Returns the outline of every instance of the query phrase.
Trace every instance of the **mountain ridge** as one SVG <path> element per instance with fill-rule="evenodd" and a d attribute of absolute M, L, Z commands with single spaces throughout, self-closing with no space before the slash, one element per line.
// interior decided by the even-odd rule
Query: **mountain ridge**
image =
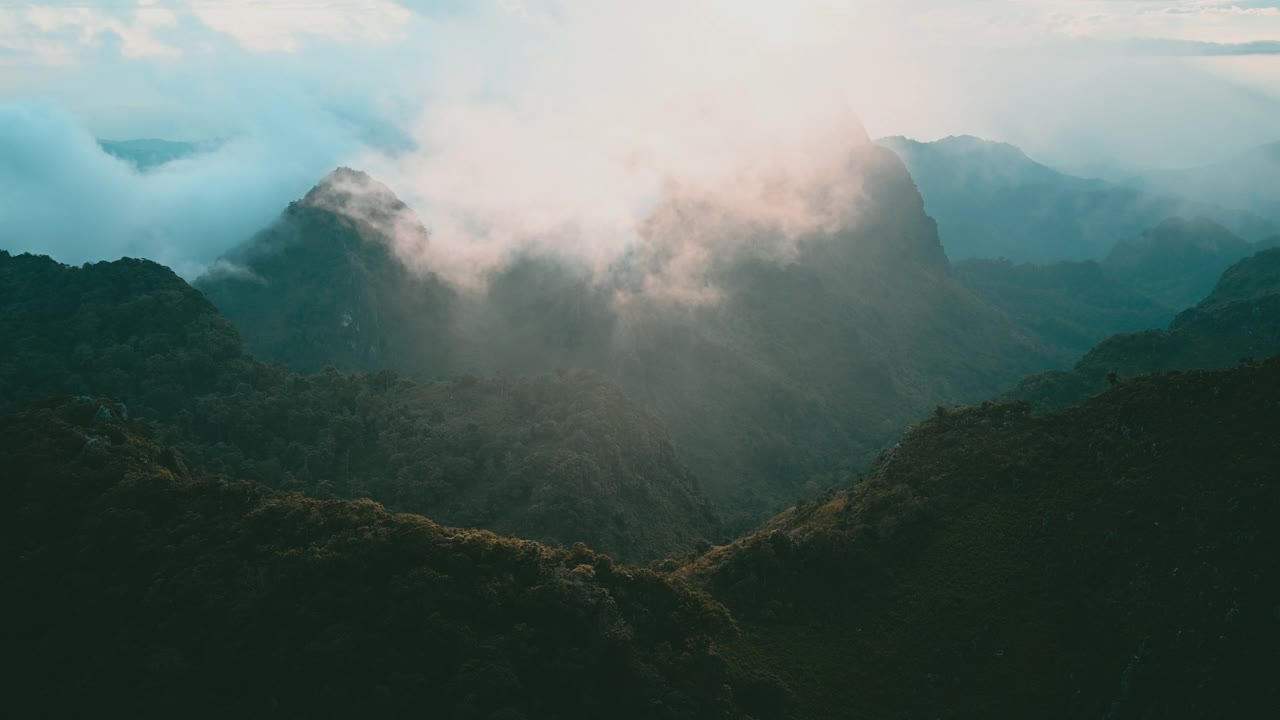
<path fill-rule="evenodd" d="M 1258 240 L 1276 233 L 1278 220 L 1269 220 L 1254 213 L 1098 179 L 1079 178 L 1032 160 L 1017 147 L 967 136 L 926 143 L 895 137 L 876 141 L 900 154 L 919 185 L 930 214 L 938 219 L 944 246 L 952 260 L 1005 257 L 1016 262 L 1101 260 L 1116 242 L 1137 235 L 1172 215 L 1208 216 L 1249 240 Z"/>
<path fill-rule="evenodd" d="M 628 276 L 632 271 L 647 272 L 645 265 L 618 267 L 618 277 L 593 277 L 553 258 L 524 254 L 493 274 L 486 289 L 456 294 L 451 309 L 436 303 L 437 325 L 407 334 L 434 339 L 450 373 L 519 374 L 582 366 L 611 377 L 667 426 L 680 452 L 738 528 L 749 526 L 803 494 L 819 493 L 843 467 L 868 460 L 903 425 L 939 403 L 977 401 L 1029 371 L 1052 366 L 1030 337 L 956 281 L 910 174 L 892 151 L 871 146 L 848 162 L 865 193 L 849 227 L 799 238 L 792 254 L 781 260 L 748 252 L 717 257 L 705 280 L 722 292 L 717 302 L 684 306 L 664 298 L 629 292 L 645 285 Z M 196 284 L 248 335 L 250 347 L 270 358 L 289 361 L 300 344 L 272 348 L 269 340 L 279 336 L 256 317 L 286 315 L 310 298 L 251 262 L 248 270 L 268 282 L 198 280 Z M 353 357 L 330 342 L 315 342 L 309 368 L 331 362 L 350 369 L 389 367 L 413 376 L 431 376 L 435 362 L 412 351 Z M 661 242 L 708 242 L 689 233 L 700 224 L 665 220 L 698 212 L 700 205 L 677 198 L 655 210 L 653 221 L 666 233 L 635 255 L 664 251 Z M 295 256 L 279 271 L 286 278 L 318 262 L 317 275 L 329 272 L 334 258 Z M 337 219 L 302 227 L 317 234 L 348 222 Z M 307 332 L 306 316 L 289 333 Z M 624 305 L 615 302 L 621 290 L 629 299 Z M 361 234 L 342 231 L 356 243 Z M 404 293 L 416 293 L 409 279 Z"/>

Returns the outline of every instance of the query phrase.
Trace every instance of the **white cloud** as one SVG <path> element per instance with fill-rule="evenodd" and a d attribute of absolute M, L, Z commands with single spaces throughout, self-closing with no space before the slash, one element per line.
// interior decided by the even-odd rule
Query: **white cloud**
<path fill-rule="evenodd" d="M 119 39 L 121 55 L 131 58 L 175 57 L 182 54 L 181 48 L 160 39 L 158 34 L 177 25 L 177 16 L 173 10 L 141 0 L 125 11 L 112 12 L 80 4 L 58 5 L 20 5 L 0 8 L 0 44 L 17 52 L 24 61 L 46 64 L 67 64 L 75 61 L 82 50 L 99 48 L 112 34 Z"/>
<path fill-rule="evenodd" d="M 274 0 L 267 2 L 244 3 L 225 0 L 195 0 L 189 4 L 190 11 L 207 27 L 235 38 L 244 48 L 258 52 L 296 52 L 306 37 L 322 38 L 345 44 L 385 44 L 404 39 L 404 27 L 413 13 L 391 0 L 346 0 L 342 2 L 323 2 L 319 0 Z"/>
<path fill-rule="evenodd" d="M 121 54 L 127 58 L 172 58 L 182 55 L 185 48 L 201 48 L 207 52 L 212 38 L 226 35 L 251 52 L 296 52 L 309 37 L 347 45 L 385 45 L 406 39 L 405 27 L 414 14 L 392 0 L 260 0 L 253 2 L 242 0 L 138 0 L 125 6 L 100 5 L 72 0 L 68 2 L 0 4 L 0 47 L 8 48 L 9 64 L 66 65 L 84 61 L 89 53 L 100 49 L 111 33 L 119 38 Z"/>

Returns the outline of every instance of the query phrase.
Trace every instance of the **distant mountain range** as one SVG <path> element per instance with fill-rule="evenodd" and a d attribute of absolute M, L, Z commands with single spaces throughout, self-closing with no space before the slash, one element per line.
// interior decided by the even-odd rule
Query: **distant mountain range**
<path fill-rule="evenodd" d="M 98 140 L 99 144 L 106 153 L 131 164 L 140 171 L 146 171 L 183 158 L 215 150 L 222 142 L 214 140 L 193 142 L 152 139 L 110 140 Z"/>
<path fill-rule="evenodd" d="M 925 144 L 897 136 L 877 141 L 900 155 L 920 188 L 927 212 L 938 221 L 943 246 L 951 259 L 1006 258 L 1015 262 L 1036 262 L 1102 260 L 1119 241 L 1137 236 L 1170 217 L 1206 217 L 1248 241 L 1255 242 L 1280 233 L 1280 219 L 1259 214 L 1254 204 L 1229 193 L 1199 193 L 1190 185 L 1151 183 L 1147 186 L 1132 186 L 1068 175 L 1029 159 L 1018 147 L 960 135 Z"/>
<path fill-rule="evenodd" d="M 1250 211 L 1275 223 L 1280 223 L 1280 141 L 1252 148 L 1226 160 L 1198 167 L 1176 170 L 1146 171 L 1131 179 L 1135 184 L 1155 192 L 1168 193 Z"/>

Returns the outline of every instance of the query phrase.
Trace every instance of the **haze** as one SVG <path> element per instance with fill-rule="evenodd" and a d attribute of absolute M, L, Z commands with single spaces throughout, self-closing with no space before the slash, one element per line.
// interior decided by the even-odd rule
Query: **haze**
<path fill-rule="evenodd" d="M 135 3 L 9 3 L 0 7 L 0 245 L 72 262 L 140 255 L 161 260 L 189 277 L 250 236 L 336 165 L 357 166 L 387 184 L 423 218 L 434 240 L 429 255 L 412 257 L 465 283 L 522 247 L 549 247 L 599 268 L 630 248 L 649 211 L 674 190 L 752 215 L 786 240 L 830 224 L 837 201 L 815 207 L 808 190 L 833 178 L 841 150 L 887 134 L 926 140 L 964 133 L 1015 143 L 1036 158 L 1073 171 L 1114 173 L 1208 163 L 1280 136 L 1280 4 L 1272 2 L 1159 1 L 1089 2 L 728 2 L 597 3 L 584 0 L 480 2 L 168 2 L 141 0 Z M 224 140 L 217 148 L 145 172 L 104 154 L 94 139 Z M 696 268 L 714 248 L 698 247 L 682 255 L 681 266 Z"/>

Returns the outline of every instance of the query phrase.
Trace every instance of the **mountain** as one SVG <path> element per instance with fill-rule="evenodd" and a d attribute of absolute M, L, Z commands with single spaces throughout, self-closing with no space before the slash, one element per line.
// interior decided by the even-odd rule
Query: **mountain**
<path fill-rule="evenodd" d="M 1063 358 L 1076 358 L 1110 335 L 1121 332 L 1133 332 L 1167 325 L 1175 314 L 1174 308 L 1154 299 L 1111 274 L 1095 261 L 1071 262 L 1063 261 L 1041 265 L 1026 263 L 1016 264 L 1006 259 L 973 259 L 954 263 L 955 276 L 986 301 L 1006 312 L 1020 325 L 1025 327 Z"/>
<path fill-rule="evenodd" d="M 1220 307 L 1237 302 L 1247 302 L 1260 300 L 1280 291 L 1280 237 L 1273 243 L 1268 243 L 1275 246 L 1258 252 L 1246 259 L 1235 264 L 1224 272 L 1211 293 L 1199 304 L 1205 310 Z"/>
<path fill-rule="evenodd" d="M 247 279 L 202 278 L 196 283 L 243 332 L 252 348 L 273 359 L 296 359 L 295 345 L 319 351 L 299 363 L 394 369 L 416 377 L 439 375 L 442 362 L 453 373 L 525 375 L 578 366 L 606 375 L 664 423 L 681 453 L 733 527 L 746 528 L 802 496 L 817 494 L 872 458 L 904 426 L 939 404 L 980 400 L 1024 374 L 1054 366 L 1037 341 L 953 278 L 932 222 L 906 169 L 893 153 L 871 145 L 849 157 L 848 172 L 862 190 L 851 222 L 799 238 L 783 261 L 748 250 L 715 252 L 702 282 L 720 292 L 716 301 L 687 303 L 643 289 L 668 279 L 661 258 L 684 247 L 713 247 L 724 233 L 750 239 L 727 247 L 775 247 L 781 240 L 703 200 L 675 195 L 654 210 L 638 247 L 601 277 L 563 260 L 532 254 L 516 256 L 481 289 L 445 295 L 428 272 L 406 287 L 400 270 L 387 270 L 387 281 L 358 259 L 389 246 L 375 223 L 362 232 L 350 232 L 371 205 L 398 216 L 397 227 L 422 228 L 417 217 L 404 217 L 399 201 L 376 192 L 353 213 L 338 203 L 305 211 L 330 216 L 305 225 L 284 251 L 274 253 L 270 231 L 229 258 Z M 340 341 L 295 342 L 293 338 L 333 338 L 339 308 L 364 307 L 352 315 L 391 317 L 390 296 L 427 299 L 404 318 L 362 335 L 365 345 L 389 350 L 355 356 Z M 337 306 L 297 278 L 314 274 L 344 299 Z M 331 252 L 332 237 L 338 235 L 373 249 Z M 431 354 L 394 340 L 398 336 L 424 338 Z M 284 214 L 287 225 L 299 211 L 297 203 Z"/>
<path fill-rule="evenodd" d="M 1172 216 L 1209 217 L 1251 242 L 1280 232 L 1280 221 L 1265 219 L 1250 212 L 1214 205 L 1201 194 L 1181 196 L 1071 176 L 1035 162 L 1014 146 L 961 135 L 926 144 L 896 136 L 877 141 L 900 155 L 918 184 L 928 213 L 938 221 L 943 245 L 952 260 L 975 258 L 1007 258 L 1015 262 L 1038 262 L 1100 260 L 1122 239 L 1134 237 Z"/>
<path fill-rule="evenodd" d="M 1155 191 L 1202 199 L 1208 202 L 1252 212 L 1273 222 L 1280 222 L 1280 141 L 1247 150 L 1236 156 L 1203 166 L 1183 169 L 1144 172 L 1139 179 L 1143 186 Z"/>
<path fill-rule="evenodd" d="M 653 559 L 719 536 L 718 522 L 697 480 L 680 461 L 661 424 L 600 376 L 578 371 L 517 380 L 462 377 L 419 385 L 391 374 L 347 375 L 331 370 L 306 377 L 247 356 L 235 330 L 202 295 L 162 265 L 134 259 L 69 268 L 42 256 L 0 254 L 0 408 L 9 414 L 47 395 L 113 396 L 124 404 L 102 412 L 145 419 L 163 440 L 178 447 L 204 469 L 321 497 L 373 498 L 397 510 L 419 512 L 441 522 L 482 528 L 565 545 L 581 541 L 626 560 Z"/>
<path fill-rule="evenodd" d="M 1122 240 L 1114 246 L 1103 263 L 1108 271 L 1125 283 L 1170 306 L 1187 308 L 1209 293 L 1224 270 L 1253 253 L 1257 248 L 1216 223 L 1203 217 L 1189 220 L 1174 217 L 1135 237 Z"/>
<path fill-rule="evenodd" d="M 399 358 L 412 357 L 427 376 L 447 374 L 452 364 L 449 360 L 454 293 L 431 274 L 414 274 L 395 256 L 387 224 L 406 209 L 387 187 L 356 171 L 341 167 L 325 178 L 303 199 L 290 204 L 275 224 L 229 253 L 195 284 L 240 329 L 253 355 L 285 362 L 300 372 L 315 372 L 329 365 L 341 370 L 395 368 Z M 337 211 L 350 206 L 357 193 L 364 213 Z M 419 224 L 409 229 L 425 239 L 426 231 Z"/>
<path fill-rule="evenodd" d="M 1280 353 L 1280 247 L 1259 252 L 1237 263 L 1225 272 L 1213 292 L 1197 305 L 1179 314 L 1167 329 L 1116 335 L 1096 345 L 1070 371 L 1053 371 L 1025 378 L 1007 394 L 1008 398 L 1029 400 L 1039 409 L 1062 408 L 1085 399 L 1117 381 L 1148 373 L 1203 368 L 1207 369 L 1232 367 L 1245 359 L 1262 359 Z"/>
<path fill-rule="evenodd" d="M 688 561 L 668 563 L 673 573 L 707 590 L 734 613 L 743 633 L 719 649 L 729 662 L 776 682 L 758 698 L 757 717 L 818 718 L 904 717 L 1183 718 L 1262 716 L 1280 700 L 1280 689 L 1272 682 L 1280 639 L 1280 564 L 1274 550 L 1280 542 L 1280 436 L 1280 358 L 1261 365 L 1136 378 L 1057 415 L 1034 416 L 1024 402 L 939 411 L 904 434 L 854 486 L 786 511 L 757 531 Z"/>
<path fill-rule="evenodd" d="M 0 630 L 0 641 L 23 656 L 6 671 L 6 706 L 19 716 L 75 717 L 104 713 L 134 717 L 330 717 L 555 718 L 744 718 L 732 701 L 734 679 L 713 642 L 733 634 L 733 622 L 718 604 L 651 571 L 621 565 L 580 545 L 568 551 L 390 512 L 370 501 L 318 500 L 206 474 L 129 422 L 103 418 L 97 409 L 116 404 L 109 398 L 63 398 L 0 420 L 0 541 L 0 575 L 13 621 Z"/>
<path fill-rule="evenodd" d="M 217 148 L 221 143 L 217 141 L 187 142 L 149 138 L 128 140 L 99 140 L 98 144 L 106 153 L 131 164 L 140 171 L 147 171 L 179 159 L 211 151 Z"/>

